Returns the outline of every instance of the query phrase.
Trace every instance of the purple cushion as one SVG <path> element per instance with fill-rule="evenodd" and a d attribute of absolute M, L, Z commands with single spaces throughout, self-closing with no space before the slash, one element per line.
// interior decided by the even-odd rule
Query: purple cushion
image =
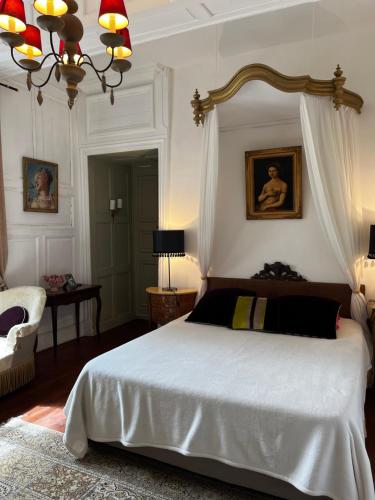
<path fill-rule="evenodd" d="M 0 336 L 6 336 L 11 328 L 16 325 L 28 322 L 28 311 L 24 308 L 19 306 L 15 306 L 8 309 L 1 314 L 0 315 Z"/>

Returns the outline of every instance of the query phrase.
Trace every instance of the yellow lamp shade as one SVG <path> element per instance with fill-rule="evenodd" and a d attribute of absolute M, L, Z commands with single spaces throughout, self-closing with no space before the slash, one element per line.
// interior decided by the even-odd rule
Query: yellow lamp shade
<path fill-rule="evenodd" d="M 116 32 L 122 36 L 123 40 L 122 45 L 113 49 L 112 47 L 107 47 L 106 51 L 111 56 L 113 52 L 114 57 L 118 59 L 124 59 L 132 55 L 132 48 L 130 38 L 130 34 L 128 28 L 125 28 Z"/>
<path fill-rule="evenodd" d="M 0 27 L 10 32 L 14 33 L 18 33 L 23 32 L 26 28 L 26 21 L 25 14 L 24 5 L 22 0 L 4 0 L 1 2 L 0 0 Z"/>
<path fill-rule="evenodd" d="M 34 7 L 36 11 L 44 15 L 59 16 L 63 15 L 67 12 L 68 8 L 67 4 L 62 0 L 34 0 Z"/>
<path fill-rule="evenodd" d="M 101 2 L 98 19 L 98 23 L 103 27 L 113 32 L 120 30 L 127 27 L 129 23 L 125 5 L 123 0 L 101 0 Z"/>
<path fill-rule="evenodd" d="M 28 58 L 32 59 L 33 57 L 37 57 L 42 55 L 42 51 L 41 50 L 37 48 L 27 44 L 24 44 L 20 46 L 15 48 L 18 51 L 28 56 Z"/>
<path fill-rule="evenodd" d="M 112 32 L 119 30 L 128 26 L 128 19 L 124 16 L 120 14 L 115 14 L 111 13 L 109 14 L 103 14 L 98 20 L 99 24 L 103 27 L 111 31 Z"/>
<path fill-rule="evenodd" d="M 113 49 L 110 47 L 107 48 L 107 53 L 112 56 L 112 52 L 114 53 L 114 57 L 118 59 L 124 59 L 131 56 L 132 54 L 132 50 L 127 47 L 126 47 L 120 46 L 122 47 L 116 47 Z"/>
<path fill-rule="evenodd" d="M 0 15 L 0 27 L 7 31 L 14 33 L 18 33 L 23 32 L 26 28 L 26 24 L 19 20 L 10 16 L 4 15 Z"/>

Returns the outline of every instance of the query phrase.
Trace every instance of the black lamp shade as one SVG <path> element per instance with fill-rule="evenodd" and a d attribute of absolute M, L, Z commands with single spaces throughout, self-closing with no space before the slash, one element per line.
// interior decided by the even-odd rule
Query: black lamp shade
<path fill-rule="evenodd" d="M 158 230 L 153 232 L 153 251 L 154 255 L 159 256 L 181 257 L 185 255 L 184 244 L 184 230 Z"/>
<path fill-rule="evenodd" d="M 370 235 L 369 250 L 368 259 L 375 259 L 375 225 L 371 225 L 370 228 Z"/>

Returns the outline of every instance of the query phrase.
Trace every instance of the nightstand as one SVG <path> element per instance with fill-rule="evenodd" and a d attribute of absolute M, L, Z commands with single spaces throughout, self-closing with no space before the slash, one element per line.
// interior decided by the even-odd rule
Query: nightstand
<path fill-rule="evenodd" d="M 149 297 L 149 319 L 151 324 L 154 323 L 159 325 L 163 325 L 191 311 L 194 307 L 197 294 L 197 289 L 182 288 L 172 292 L 168 291 L 163 291 L 162 288 L 156 287 L 148 287 L 146 291 Z"/>

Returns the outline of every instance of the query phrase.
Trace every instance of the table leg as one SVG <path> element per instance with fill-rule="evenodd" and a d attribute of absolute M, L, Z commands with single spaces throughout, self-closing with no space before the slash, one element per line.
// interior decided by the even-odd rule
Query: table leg
<path fill-rule="evenodd" d="M 101 306 L 101 298 L 99 293 L 98 295 L 96 295 L 97 310 L 96 313 L 96 327 L 97 335 L 100 336 L 100 324 Z"/>
<path fill-rule="evenodd" d="M 75 314 L 76 332 L 76 336 L 78 342 L 80 339 L 80 304 L 81 303 L 77 302 L 75 304 Z"/>
<path fill-rule="evenodd" d="M 53 341 L 54 354 L 56 357 L 57 351 L 57 307 L 58 306 L 54 305 L 51 307 L 52 319 Z"/>

